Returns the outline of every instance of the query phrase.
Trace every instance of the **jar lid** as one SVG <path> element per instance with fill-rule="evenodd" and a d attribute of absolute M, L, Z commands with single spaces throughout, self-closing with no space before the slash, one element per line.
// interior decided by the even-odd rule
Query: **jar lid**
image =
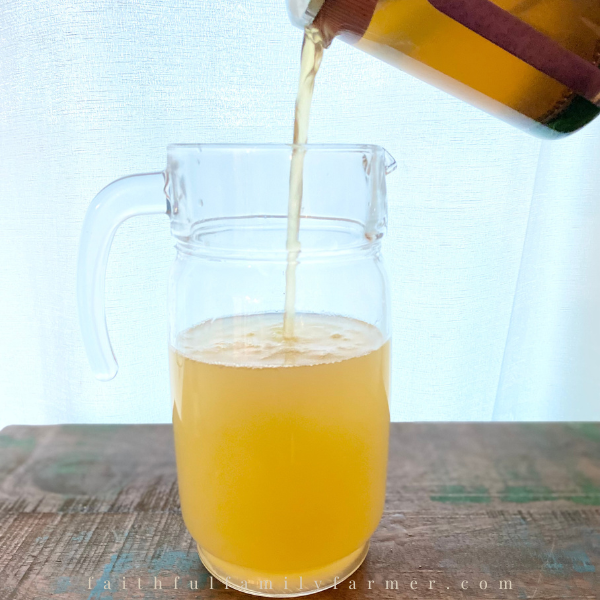
<path fill-rule="evenodd" d="M 312 23 L 324 3 L 324 0 L 287 0 L 288 15 L 292 23 L 296 26 L 303 29 Z"/>

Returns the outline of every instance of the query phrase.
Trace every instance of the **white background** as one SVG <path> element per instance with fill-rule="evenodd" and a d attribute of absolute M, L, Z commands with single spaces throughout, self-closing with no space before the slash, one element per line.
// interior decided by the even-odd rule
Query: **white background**
<path fill-rule="evenodd" d="M 297 83 L 301 34 L 288 23 L 283 0 L 212 2 L 201 0 L 77 0 L 18 0 L 0 3 L 0 427 L 13 423 L 170 421 L 166 348 L 166 286 L 168 269 L 174 254 L 166 216 L 130 220 L 116 235 L 109 266 L 107 285 L 108 325 L 122 370 L 111 383 L 96 383 L 89 370 L 78 330 L 75 296 L 75 273 L 78 238 L 86 208 L 98 190 L 121 175 L 164 169 L 167 144 L 174 142 L 291 142 L 294 97 Z M 381 144 L 397 159 L 400 168 L 389 177 L 390 227 L 384 248 L 393 291 L 394 334 L 392 415 L 395 420 L 600 419 L 598 351 L 598 243 L 598 125 L 568 140 L 545 144 L 536 188 L 535 181 L 541 142 L 338 41 L 325 54 L 316 89 L 309 141 Z"/>

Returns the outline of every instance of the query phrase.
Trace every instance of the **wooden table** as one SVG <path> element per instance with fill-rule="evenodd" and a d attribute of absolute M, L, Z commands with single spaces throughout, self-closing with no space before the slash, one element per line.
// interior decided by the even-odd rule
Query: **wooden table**
<path fill-rule="evenodd" d="M 319 598 L 467 599 L 600 599 L 600 425 L 590 424 L 446 424 L 393 424 L 386 510 L 364 565 L 352 577 L 357 589 L 348 589 L 348 582 L 320 594 Z M 180 516 L 171 427 L 167 425 L 115 426 L 11 426 L 0 432 L 0 600 L 92 599 L 130 599 L 249 598 L 214 581 L 214 590 Z M 198 590 L 190 590 L 190 581 L 197 582 Z"/>

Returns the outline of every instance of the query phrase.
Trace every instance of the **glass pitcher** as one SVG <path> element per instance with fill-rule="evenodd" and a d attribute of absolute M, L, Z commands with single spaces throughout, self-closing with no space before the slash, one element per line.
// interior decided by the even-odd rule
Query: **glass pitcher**
<path fill-rule="evenodd" d="M 600 111 L 600 1 L 591 0 L 286 0 L 292 23 L 302 27 L 312 24 L 320 30 L 327 43 L 338 36 L 361 49 L 490 113 L 542 137 L 556 137 L 574 132 L 595 118 Z"/>
<path fill-rule="evenodd" d="M 362 563 L 384 507 L 389 425 L 390 303 L 380 247 L 387 216 L 385 175 L 395 167 L 392 158 L 377 146 L 275 146 L 171 145 L 168 149 L 167 171 L 123 178 L 109 185 L 93 200 L 84 220 L 78 266 L 78 302 L 83 339 L 93 371 L 102 380 L 116 376 L 117 367 L 106 328 L 104 304 L 104 279 L 111 242 L 118 225 L 131 216 L 153 213 L 168 214 L 177 251 L 169 279 L 169 350 L 176 455 L 182 515 L 207 569 L 227 586 L 258 595 L 291 596 L 308 594 L 333 586 L 348 576 Z M 294 151 L 304 152 L 304 187 L 300 224 L 300 251 L 296 260 L 296 291 L 293 336 L 283 336 L 283 313 L 288 255 L 286 243 L 290 163 Z"/>

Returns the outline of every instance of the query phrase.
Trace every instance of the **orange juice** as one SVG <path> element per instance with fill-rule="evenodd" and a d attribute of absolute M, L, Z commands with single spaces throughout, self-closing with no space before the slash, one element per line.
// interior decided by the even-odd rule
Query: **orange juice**
<path fill-rule="evenodd" d="M 297 313 L 293 339 L 283 337 L 283 317 L 281 313 L 209 320 L 180 334 L 170 352 L 174 427 L 181 506 L 186 525 L 199 546 L 200 555 L 211 572 L 234 587 L 255 589 L 268 593 L 321 589 L 347 576 L 363 561 L 369 538 L 378 524 L 384 506 L 389 427 L 389 342 L 375 326 L 340 316 Z"/>

